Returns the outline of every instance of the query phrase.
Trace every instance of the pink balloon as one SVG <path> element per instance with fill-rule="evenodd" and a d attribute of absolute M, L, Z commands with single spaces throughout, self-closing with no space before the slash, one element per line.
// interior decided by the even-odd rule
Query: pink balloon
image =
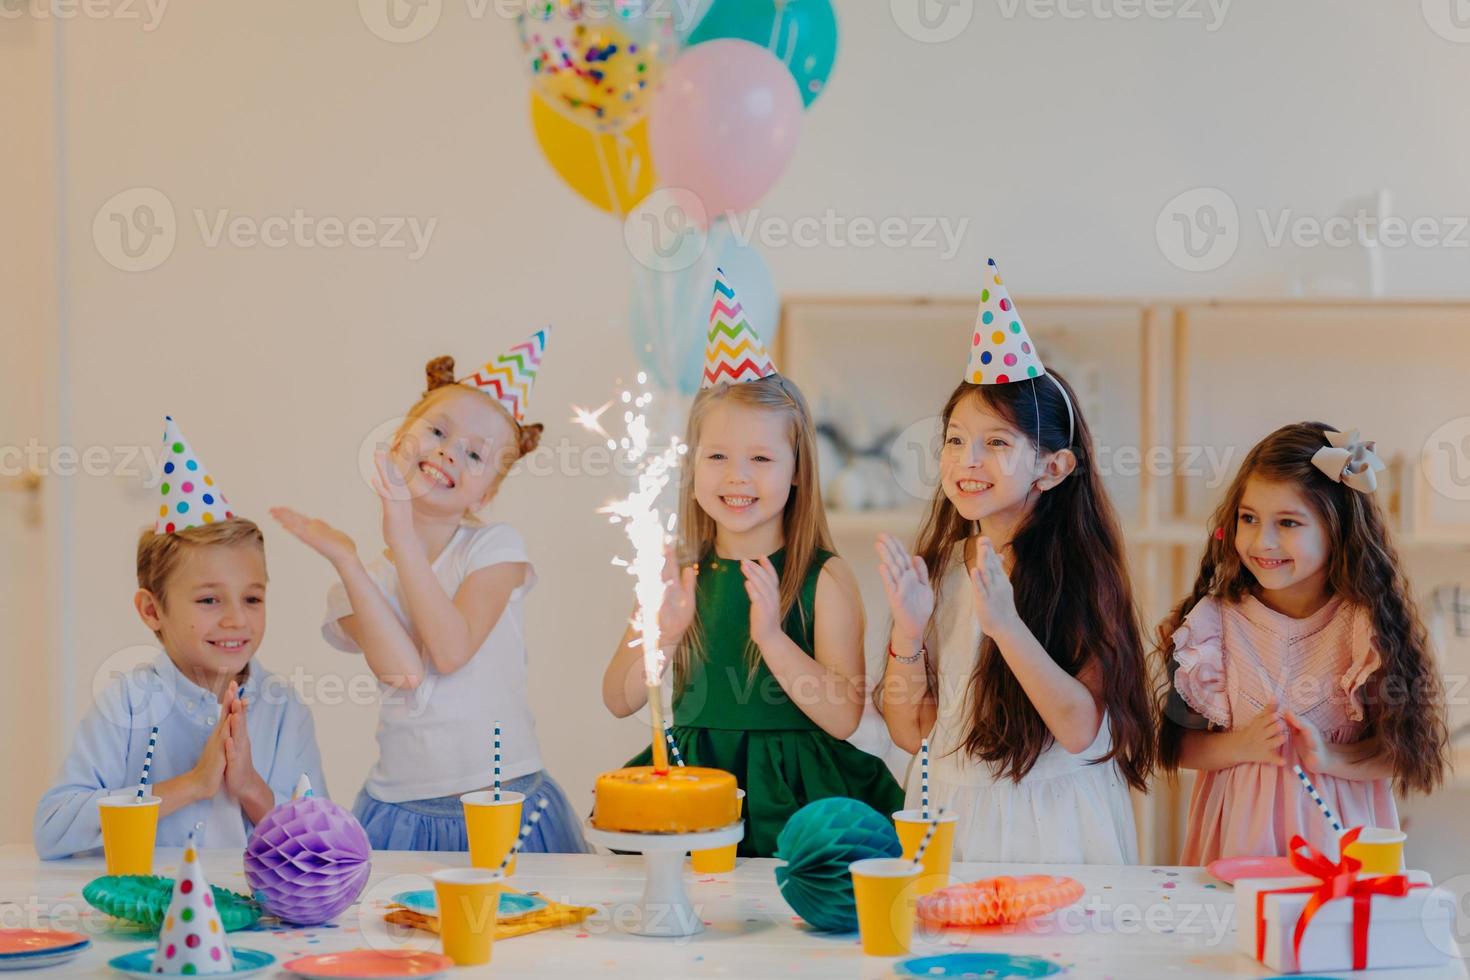
<path fill-rule="evenodd" d="M 661 91 L 652 100 L 648 111 L 650 150 L 661 185 L 687 189 L 700 197 L 711 219 L 726 211 L 746 211 L 774 185 L 789 164 L 799 138 L 804 104 L 793 76 L 784 64 L 766 49 L 745 40 L 725 38 L 702 43 L 684 51 L 667 71 Z"/>

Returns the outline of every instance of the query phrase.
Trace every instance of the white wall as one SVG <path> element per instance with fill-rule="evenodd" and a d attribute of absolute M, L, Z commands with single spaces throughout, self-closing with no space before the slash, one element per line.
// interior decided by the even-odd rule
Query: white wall
<path fill-rule="evenodd" d="M 137 21 L 76 19 L 62 23 L 65 275 L 76 443 L 153 448 L 161 414 L 173 412 L 245 514 L 282 502 L 332 518 L 374 548 L 374 500 L 356 475 L 356 449 L 372 428 L 408 405 L 428 356 L 449 351 L 468 364 L 547 321 L 558 325 L 533 413 L 569 439 L 568 402 L 599 403 L 631 360 L 623 338 L 629 266 L 618 223 L 585 207 L 544 165 L 531 136 L 512 26 L 447 0 L 439 28 L 417 44 L 388 44 L 366 29 L 354 5 L 259 0 L 250 4 L 171 4 L 153 32 Z M 920 44 L 897 29 L 884 4 L 843 3 L 843 54 L 829 90 L 811 112 L 795 164 L 767 201 L 769 215 L 934 216 L 971 219 L 961 253 L 945 263 L 931 249 L 767 248 L 778 285 L 785 292 L 967 293 L 986 254 L 1001 256 L 1015 293 L 1273 294 L 1284 288 L 1292 252 L 1267 248 L 1252 216 L 1258 207 L 1327 215 L 1345 198 L 1384 185 L 1405 215 L 1470 214 L 1463 160 L 1470 145 L 1462 95 L 1470 81 L 1470 48 L 1436 36 L 1414 5 L 1299 3 L 1232 5 L 1219 31 L 1191 21 L 1005 18 L 1006 3 L 977 3 L 969 29 L 949 44 Z M 540 560 L 542 584 L 531 600 L 534 704 L 549 765 L 580 802 L 597 771 L 620 764 L 646 737 L 638 723 L 613 721 L 601 707 L 597 681 L 630 602 L 624 578 L 606 564 L 620 540 L 592 509 L 619 488 L 611 481 L 561 476 L 512 480 L 494 511 L 522 528 Z M 134 535 L 152 504 L 133 475 L 77 481 L 76 543 L 69 553 L 79 684 L 55 719 L 59 736 L 85 707 L 93 671 L 115 651 L 149 639 L 128 608 Z M 414 263 L 398 251 L 206 247 L 193 210 L 264 218 L 300 208 L 317 217 L 410 215 L 439 221 L 427 256 Z M 317 678 L 355 668 L 317 637 L 328 567 L 281 533 L 270 532 L 271 624 L 262 659 L 280 672 L 299 665 Z M 1155 217 L 1174 194 L 1203 185 L 1226 189 L 1247 219 L 1238 255 L 1214 274 L 1190 274 L 1170 265 L 1155 242 Z M 113 194 L 138 186 L 162 190 L 179 216 L 174 254 L 151 272 L 122 273 L 93 246 L 92 217 Z M 371 760 L 372 706 L 315 707 L 333 795 L 352 796 Z M 1404 249 L 1387 258 L 1391 289 L 1409 293 L 1470 292 L 1470 250 Z M 41 66 L 19 91 L 50 84 Z"/>

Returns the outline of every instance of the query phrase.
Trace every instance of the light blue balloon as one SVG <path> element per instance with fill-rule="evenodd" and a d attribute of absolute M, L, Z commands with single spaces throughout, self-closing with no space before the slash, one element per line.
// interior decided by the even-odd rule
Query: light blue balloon
<path fill-rule="evenodd" d="M 704 352 L 716 267 L 723 269 L 734 288 L 749 323 L 770 350 L 775 351 L 780 311 L 779 296 L 760 252 L 736 238 L 724 218 L 712 223 L 708 241 L 699 258 L 686 268 L 663 273 L 635 262 L 629 326 L 630 340 L 641 367 L 649 374 L 651 385 L 690 396 L 699 390 L 704 364 Z"/>
<path fill-rule="evenodd" d="M 767 48 L 788 66 L 797 83 L 805 106 L 809 107 L 824 90 L 836 59 L 838 47 L 838 25 L 830 0 L 715 0 L 688 38 L 689 46 L 719 38 L 737 38 L 747 40 Z"/>

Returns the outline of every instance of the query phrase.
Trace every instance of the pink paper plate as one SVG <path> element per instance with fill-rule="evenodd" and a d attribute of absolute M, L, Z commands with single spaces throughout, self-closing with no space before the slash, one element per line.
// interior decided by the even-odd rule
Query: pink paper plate
<path fill-rule="evenodd" d="M 1295 869 L 1288 858 L 1283 856 L 1240 856 L 1220 858 L 1206 866 L 1207 873 L 1218 880 L 1231 885 L 1237 880 L 1244 878 L 1270 878 L 1299 876 L 1300 872 Z"/>
<path fill-rule="evenodd" d="M 16 928 L 12 929 L 0 929 L 0 955 L 30 954 L 64 949 L 80 945 L 88 942 L 88 937 L 82 933 L 51 930 Z"/>
<path fill-rule="evenodd" d="M 284 969 L 303 977 L 363 980 L 371 978 L 429 977 L 441 975 L 454 967 L 453 961 L 449 957 L 435 953 L 406 950 L 386 950 L 357 949 L 341 953 L 330 953 L 299 958 L 282 964 Z"/>

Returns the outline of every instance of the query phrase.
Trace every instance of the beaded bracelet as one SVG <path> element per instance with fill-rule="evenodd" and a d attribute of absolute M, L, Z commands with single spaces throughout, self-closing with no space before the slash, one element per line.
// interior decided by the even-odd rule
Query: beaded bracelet
<path fill-rule="evenodd" d="M 906 657 L 899 656 L 893 648 L 890 641 L 888 649 L 889 656 L 899 663 L 906 665 L 911 665 L 917 662 L 927 654 L 927 648 L 923 644 L 916 653 L 910 656 Z"/>

